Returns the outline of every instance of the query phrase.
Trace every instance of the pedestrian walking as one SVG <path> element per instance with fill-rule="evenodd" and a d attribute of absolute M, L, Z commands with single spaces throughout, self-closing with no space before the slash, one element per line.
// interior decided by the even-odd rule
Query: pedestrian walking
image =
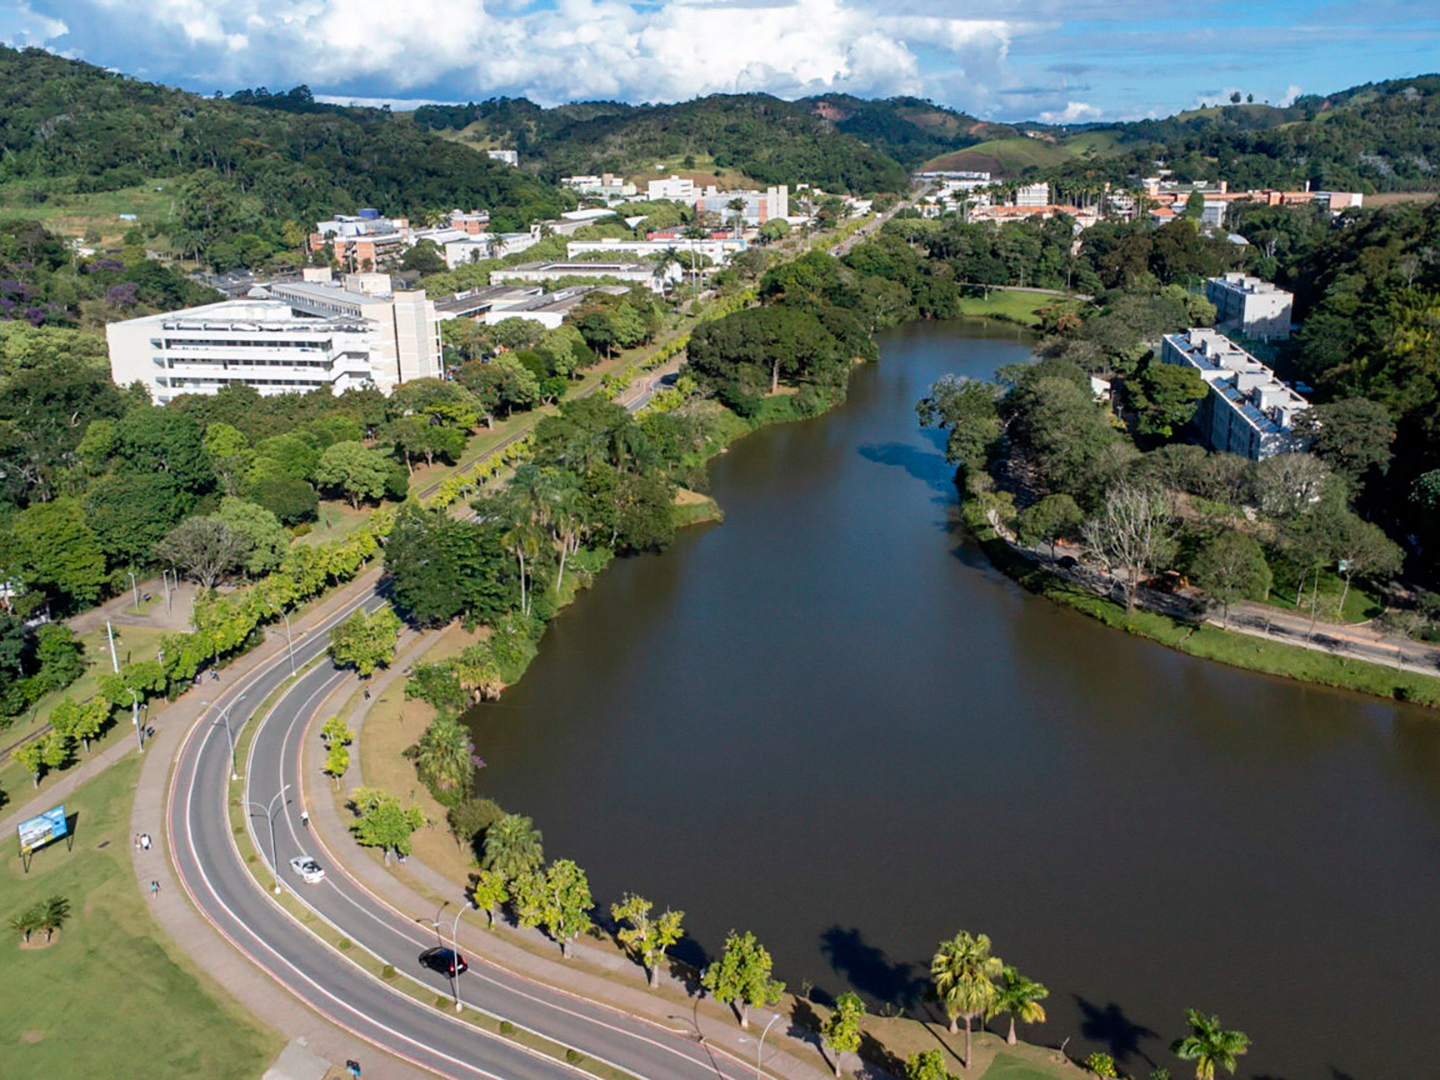
<path fill-rule="evenodd" d="M 160 885 L 157 879 L 150 882 L 150 893 L 152 900 L 157 896 L 160 890 Z"/>
<path fill-rule="evenodd" d="M 310 821 L 310 817 L 307 810 L 302 810 L 301 817 L 301 823 L 304 828 L 308 829 Z"/>
<path fill-rule="evenodd" d="M 140 839 L 142 849 L 148 852 L 151 848 L 151 839 L 148 833 L 142 833 Z"/>
<path fill-rule="evenodd" d="M 134 849 L 137 851 L 141 850 L 142 845 L 141 834 L 135 834 L 134 839 Z"/>
<path fill-rule="evenodd" d="M 367 701 L 370 700 L 370 691 L 367 686 L 363 691 L 363 699 Z"/>
<path fill-rule="evenodd" d="M 354 1060 L 347 1060 L 346 1066 L 347 1071 L 354 1080 L 360 1080 L 361 1076 L 361 1068 L 358 1062 Z"/>

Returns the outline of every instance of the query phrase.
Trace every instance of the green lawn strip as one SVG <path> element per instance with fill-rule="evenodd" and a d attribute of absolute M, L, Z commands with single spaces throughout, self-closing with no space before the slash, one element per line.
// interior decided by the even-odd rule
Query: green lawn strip
<path fill-rule="evenodd" d="M 959 307 L 962 315 L 970 317 L 989 317 L 1017 323 L 1026 326 L 1039 326 L 1038 310 L 1065 301 L 1063 297 L 996 289 L 990 291 L 987 297 L 963 296 L 959 299 Z"/>
<path fill-rule="evenodd" d="M 141 760 L 129 757 L 77 789 L 65 802 L 67 812 L 78 815 L 73 851 L 60 842 L 36 852 L 29 875 L 24 875 L 19 858 L 11 855 L 0 878 L 0 917 L 6 920 L 37 901 L 58 893 L 69 898 L 72 915 L 52 946 L 35 950 L 20 950 L 13 932 L 0 950 L 0 1077 L 63 1077 L 100 1076 L 222 1080 L 254 1080 L 279 1051 L 284 1041 L 226 996 L 224 990 L 160 933 L 131 874 L 130 806 Z"/>
<path fill-rule="evenodd" d="M 1080 1070 L 1072 1064 L 1058 1064 L 1021 1057 L 1013 1049 L 997 1052 L 990 1066 L 983 1075 L 983 1080 L 1054 1080 L 1058 1076 L 1074 1077 Z"/>
<path fill-rule="evenodd" d="M 1280 610 L 1310 617 L 1312 593 L 1321 623 L 1339 621 L 1346 623 L 1364 623 L 1383 613 L 1385 606 L 1383 598 L 1359 582 L 1353 582 L 1346 594 L 1343 578 L 1327 568 L 1320 571 L 1317 591 L 1313 574 L 1308 575 L 1298 603 L 1295 603 L 1297 574 L 1293 568 L 1282 565 L 1276 568 L 1275 582 L 1265 603 Z M 1343 613 L 1339 610 L 1342 593 L 1345 597 Z"/>
<path fill-rule="evenodd" d="M 1440 679 L 1354 658 L 1291 645 L 1206 624 L 1190 625 L 1151 612 L 1139 611 L 1127 616 L 1123 606 L 1069 583 L 1021 556 L 991 527 L 974 499 L 964 500 L 963 516 L 993 564 L 1028 590 L 1097 618 L 1106 624 L 1197 657 L 1316 684 L 1432 706 L 1440 706 Z"/>

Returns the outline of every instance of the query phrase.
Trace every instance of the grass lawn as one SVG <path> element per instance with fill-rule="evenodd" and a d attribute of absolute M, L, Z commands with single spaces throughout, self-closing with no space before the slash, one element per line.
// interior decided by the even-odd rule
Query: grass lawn
<path fill-rule="evenodd" d="M 190 961 L 165 941 L 132 877 L 129 809 L 140 760 L 126 759 L 82 787 L 66 803 L 67 812 L 79 812 L 73 852 L 60 843 L 36 853 L 29 876 L 23 874 L 19 858 L 10 852 L 0 879 L 0 918 L 8 919 L 38 900 L 58 893 L 70 899 L 72 917 L 49 948 L 19 949 L 18 936 L 9 932 L 0 951 L 0 1077 L 144 1077 L 150 1080 L 257 1078 L 284 1042 L 224 995 L 223 989 L 191 966 Z"/>
<path fill-rule="evenodd" d="M 140 185 L 111 191 L 88 193 L 63 193 L 68 181 L 61 178 L 48 186 L 51 192 L 44 202 L 35 202 L 28 195 L 39 185 L 29 182 L 12 182 L 0 186 L 0 211 L 5 217 L 41 221 L 50 230 L 64 235 L 83 236 L 88 229 L 95 228 L 106 243 L 118 242 L 129 229 L 155 224 L 166 225 L 172 220 L 174 205 L 179 196 L 180 180 L 157 178 Z M 137 221 L 121 221 L 121 213 L 137 215 Z M 156 240 L 148 240 L 152 247 Z"/>
<path fill-rule="evenodd" d="M 100 676 L 111 672 L 111 662 L 105 629 L 101 627 L 79 637 L 85 648 L 86 671 L 78 680 L 63 690 L 46 695 L 37 704 L 36 708 L 0 733 L 0 748 L 13 746 L 48 724 L 50 712 L 65 696 L 83 702 L 97 695 Z M 169 632 L 158 628 L 124 625 L 115 627 L 116 657 L 122 665 L 128 662 L 155 659 L 161 639 Z M 25 802 L 37 794 L 31 775 L 7 755 L 0 762 L 0 788 L 14 804 Z M 91 745 L 88 755 L 79 749 L 72 758 L 71 767 L 80 764 L 99 751 L 109 747 L 118 738 L 133 738 L 133 728 L 127 716 L 116 720 Z M 65 770 L 48 771 L 40 784 L 40 792 L 65 774 Z"/>
<path fill-rule="evenodd" d="M 1037 312 L 1062 300 L 1062 298 L 1043 294 L 992 290 L 987 297 L 962 296 L 959 301 L 961 315 L 969 317 L 985 317 L 998 318 L 1028 326 L 1038 326 L 1040 322 Z"/>
<path fill-rule="evenodd" d="M 1315 603 L 1321 621 L 1353 623 L 1365 622 L 1382 614 L 1385 608 L 1383 599 L 1356 581 L 1352 583 L 1345 600 L 1343 613 L 1339 610 L 1340 598 L 1345 589 L 1343 579 L 1336 573 L 1325 570 L 1320 573 Z M 1281 565 L 1275 567 L 1275 583 L 1265 603 L 1282 610 L 1310 615 L 1312 591 L 1315 587 L 1313 575 L 1308 578 L 1299 603 L 1295 604 L 1297 573 L 1292 567 Z"/>
<path fill-rule="evenodd" d="M 315 546 L 341 539 L 363 526 L 367 522 L 374 507 L 364 504 L 357 510 L 344 500 L 322 500 L 319 505 L 316 520 L 312 531 L 299 538 L 299 543 Z"/>

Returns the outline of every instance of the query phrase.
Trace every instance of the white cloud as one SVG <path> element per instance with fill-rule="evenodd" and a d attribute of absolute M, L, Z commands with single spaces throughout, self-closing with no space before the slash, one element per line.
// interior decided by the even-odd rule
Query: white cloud
<path fill-rule="evenodd" d="M 959 16 L 940 0 L 917 0 L 898 10 L 872 8 L 873 0 L 664 0 L 640 10 L 621 0 L 558 0 L 547 8 L 480 0 L 238 0 L 218 6 L 209 0 L 156 0 L 146 14 L 154 34 L 176 33 L 206 53 L 206 75 L 238 85 L 303 81 L 317 87 L 362 87 L 369 96 L 445 89 L 457 97 L 521 93 L 545 104 L 580 98 L 617 97 L 635 101 L 677 100 L 715 92 L 765 91 L 784 96 L 839 90 L 865 95 L 925 92 L 918 51 L 942 54 L 980 87 L 998 84 L 1012 38 L 1026 23 Z M 124 17 L 134 0 L 87 0 L 113 18 Z"/>
<path fill-rule="evenodd" d="M 0 9 L 0 42 L 20 47 L 44 45 L 53 39 L 68 34 L 69 28 L 64 20 L 35 12 L 27 0 L 20 0 L 6 8 Z"/>
<path fill-rule="evenodd" d="M 1285 94 L 1278 103 L 1279 107 L 1284 108 L 1290 106 L 1301 95 L 1303 91 L 1301 86 L 1292 84 L 1288 86 Z"/>
<path fill-rule="evenodd" d="M 1067 102 L 1062 110 L 1040 112 L 1039 119 L 1044 122 L 1051 124 L 1064 124 L 1081 123 L 1099 120 L 1104 112 L 1098 107 L 1088 103 L 1073 100 Z"/>

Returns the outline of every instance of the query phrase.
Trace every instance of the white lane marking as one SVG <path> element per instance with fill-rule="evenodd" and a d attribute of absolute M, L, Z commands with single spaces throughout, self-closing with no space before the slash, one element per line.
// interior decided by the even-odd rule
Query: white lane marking
<path fill-rule="evenodd" d="M 643 1033 L 625 1028 L 553 1001 L 548 1000 L 473 970 L 472 974 L 498 988 L 555 1012 L 654 1047 L 689 1063 L 707 1069 L 711 1067 L 722 1077 L 728 1075 L 714 1062 L 712 1053 L 702 1057 L 687 1039 L 678 1046 L 673 1046 Z M 316 835 L 314 841 L 318 849 L 325 852 L 330 867 L 338 870 L 356 889 L 393 914 L 395 920 L 388 925 L 374 911 L 368 910 L 335 885 L 335 892 L 353 908 L 381 928 L 417 945 L 428 946 L 429 936 L 414 936 L 416 923 L 387 900 L 374 892 L 352 875 Z M 321 691 L 317 690 L 291 718 L 282 736 L 281 772 L 276 782 L 276 791 L 284 784 L 284 766 L 288 756 L 284 749 L 301 720 L 310 716 L 312 702 Z M 669 1033 L 672 1029 L 605 1003 L 581 999 L 590 1004 L 619 1014 L 639 1023 L 649 1025 Z M 706 1047 L 707 1051 L 718 1053 L 729 1059 L 740 1072 L 733 1074 L 733 1080 L 741 1080 L 751 1074 L 748 1066 L 722 1047 Z M 291 688 L 260 722 L 260 727 L 253 738 L 250 750 L 252 757 L 256 745 L 262 737 L 264 725 L 270 721 L 295 688 Z M 359 937 L 352 931 L 341 928 L 305 901 L 298 892 L 293 892 L 309 909 L 336 929 L 354 939 Z M 536 985 L 535 981 L 512 972 L 485 958 L 481 958 L 513 977 Z M 538 1031 L 534 1032 L 552 1041 L 564 1043 L 553 1036 Z M 577 1051 L 604 1060 L 592 1052 L 575 1047 Z M 551 990 L 577 998 L 562 989 L 545 986 Z M 296 783 L 299 779 L 298 757 L 301 748 L 297 747 Z M 289 823 L 293 840 L 297 838 L 293 823 Z M 530 1030 L 511 1018 L 497 1016 Z M 618 1069 L 630 1073 L 624 1066 L 614 1065 Z M 369 952 L 378 957 L 374 950 L 362 945 Z M 247 767 L 247 778 L 254 773 Z"/>

